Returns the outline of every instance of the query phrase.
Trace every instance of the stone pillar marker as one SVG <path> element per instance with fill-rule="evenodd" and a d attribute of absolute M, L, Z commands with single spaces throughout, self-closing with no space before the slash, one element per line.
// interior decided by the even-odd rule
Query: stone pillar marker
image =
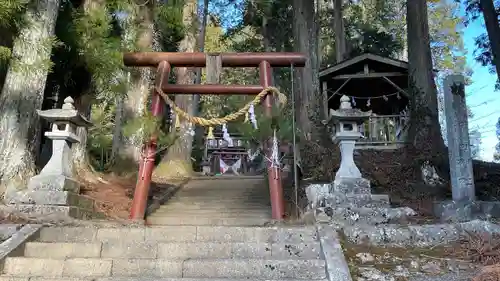
<path fill-rule="evenodd" d="M 449 75 L 444 80 L 444 106 L 447 129 L 448 151 L 450 170 L 450 176 L 452 191 L 452 200 L 435 204 L 434 209 L 436 215 L 445 221 L 464 221 L 472 219 L 472 216 L 475 211 L 475 193 L 472 164 L 472 160 L 470 150 L 468 126 L 468 117 L 465 96 L 465 78 L 461 75 Z"/>
<path fill-rule="evenodd" d="M 484 216 L 488 217 L 500 215 L 500 206 L 499 202 L 494 202 L 476 201 L 472 158 L 470 148 L 468 122 L 468 113 L 465 96 L 465 78 L 461 75 L 450 75 L 445 78 L 444 83 L 444 101 L 447 132 L 450 173 L 452 192 L 452 200 L 434 203 L 434 213 L 444 221 L 465 221 Z"/>
<path fill-rule="evenodd" d="M 470 147 L 468 121 L 468 117 L 465 96 L 465 78 L 461 75 L 450 75 L 445 78 L 444 83 L 444 94 L 445 112 L 447 128 L 447 134 L 449 154 L 451 183 L 452 187 L 452 195 L 453 201 L 460 202 L 471 202 L 475 200 L 475 190 L 473 174 L 472 160 Z"/>
<path fill-rule="evenodd" d="M 372 112 L 364 112 L 358 109 L 353 109 L 351 106 L 350 98 L 346 96 L 342 96 L 340 100 L 341 104 L 339 110 L 330 110 L 330 122 L 334 123 L 335 131 L 332 136 L 332 141 L 339 144 L 341 155 L 341 160 L 339 169 L 336 173 L 333 187 L 335 191 L 346 193 L 370 193 L 370 185 L 368 180 L 364 179 L 354 161 L 354 151 L 356 142 L 362 136 L 359 130 L 359 125 L 369 118 Z"/>
<path fill-rule="evenodd" d="M 52 140 L 52 155 L 50 159 L 38 175 L 31 178 L 28 184 L 27 190 L 20 191 L 9 200 L 9 204 L 14 204 L 17 209 L 23 213 L 41 215 L 57 213 L 61 215 L 82 218 L 87 217 L 94 212 L 94 205 L 92 200 L 79 195 L 80 189 L 80 185 L 74 178 L 72 167 L 72 156 L 71 145 L 80 141 L 76 133 L 77 126 L 88 127 L 93 124 L 80 115 L 73 105 L 74 101 L 71 97 L 67 97 L 61 109 L 37 110 L 38 115 L 52 124 L 51 131 L 45 132 L 45 136 Z"/>

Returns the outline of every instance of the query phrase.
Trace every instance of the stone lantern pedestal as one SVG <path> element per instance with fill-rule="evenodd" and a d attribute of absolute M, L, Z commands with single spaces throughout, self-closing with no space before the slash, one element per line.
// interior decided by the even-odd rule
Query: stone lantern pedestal
<path fill-rule="evenodd" d="M 75 143 L 81 142 L 75 132 L 78 127 L 88 127 L 92 124 L 77 112 L 78 111 L 73 107 L 73 98 L 69 97 L 64 100 L 64 104 L 61 109 L 53 109 L 42 111 L 38 111 L 39 116 L 52 124 L 52 130 L 44 133 L 46 137 L 52 140 L 52 155 L 50 159 L 39 174 L 30 179 L 27 189 L 19 192 L 10 198 L 8 202 L 14 206 L 19 211 L 28 215 L 45 215 L 66 216 L 83 219 L 101 216 L 94 209 L 94 201 L 88 198 L 79 195 L 80 189 L 80 184 L 74 179 L 72 163 L 73 162 L 71 146 Z"/>
<path fill-rule="evenodd" d="M 354 152 L 356 141 L 362 137 L 358 127 L 370 116 L 372 112 L 365 112 L 352 108 L 348 96 L 342 96 L 339 110 L 330 110 L 329 127 L 333 127 L 332 140 L 340 146 L 341 159 L 339 168 L 332 183 L 316 183 L 308 185 L 305 189 L 309 205 L 307 214 L 312 214 L 317 223 L 327 223 L 339 228 L 352 226 L 369 225 L 395 222 L 416 214 L 409 208 L 391 208 L 389 196 L 385 194 L 371 194 L 370 180 L 364 179 L 354 161 Z"/>
<path fill-rule="evenodd" d="M 359 125 L 363 124 L 371 115 L 371 111 L 365 112 L 351 107 L 350 100 L 346 95 L 341 98 L 341 104 L 339 109 L 330 111 L 330 122 L 335 129 L 332 135 L 332 140 L 339 145 L 341 154 L 341 160 L 339 169 L 335 175 L 335 179 L 332 186 L 334 192 L 339 192 L 345 194 L 371 194 L 370 182 L 362 177 L 361 173 L 356 165 L 354 161 L 354 152 L 356 141 L 360 139 L 362 135 L 359 131 Z"/>

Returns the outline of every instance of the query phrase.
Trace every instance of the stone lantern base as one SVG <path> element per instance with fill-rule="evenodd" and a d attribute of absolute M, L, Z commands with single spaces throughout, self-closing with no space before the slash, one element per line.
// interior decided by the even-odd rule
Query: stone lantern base
<path fill-rule="evenodd" d="M 353 178 L 341 177 L 337 177 L 332 184 L 332 188 L 331 192 L 337 192 L 343 194 L 371 194 L 371 188 L 370 181 L 364 178 Z"/>
<path fill-rule="evenodd" d="M 94 206 L 94 200 L 86 197 L 79 194 L 80 190 L 80 184 L 75 180 L 62 175 L 38 175 L 30 179 L 27 190 L 20 191 L 9 199 L 9 204 L 20 212 L 28 216 L 38 216 L 69 217 L 77 219 L 93 219 L 104 218 L 105 216 L 97 211 Z"/>
<path fill-rule="evenodd" d="M 470 221 L 475 219 L 479 219 L 486 220 L 493 218 L 500 218 L 500 201 L 481 201 L 477 200 L 473 201 L 461 201 L 461 202 L 450 200 L 439 202 L 434 202 L 433 206 L 433 210 L 434 214 L 444 222 L 461 222 Z"/>
<path fill-rule="evenodd" d="M 31 178 L 26 189 L 18 192 L 12 196 L 6 196 L 7 202 L 13 207 L 19 211 L 29 216 L 34 216 L 53 217 L 55 221 L 59 218 L 70 217 L 80 219 L 105 218 L 103 215 L 96 211 L 93 200 L 80 195 L 80 184 L 73 178 L 72 169 L 72 144 L 80 142 L 76 132 L 77 127 L 88 127 L 92 124 L 77 112 L 73 105 L 74 101 L 71 97 L 67 97 L 61 109 L 53 109 L 41 111 L 37 111 L 38 115 L 52 124 L 52 130 L 44 133 L 46 137 L 52 140 L 52 156 L 38 175 Z"/>

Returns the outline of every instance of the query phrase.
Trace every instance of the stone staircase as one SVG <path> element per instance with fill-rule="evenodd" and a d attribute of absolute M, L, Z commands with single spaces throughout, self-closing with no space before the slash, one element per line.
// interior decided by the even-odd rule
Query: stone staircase
<path fill-rule="evenodd" d="M 139 226 L 115 226 L 94 224 L 90 227 L 46 227 L 41 229 L 37 238 L 28 242 L 18 256 L 10 256 L 5 259 L 0 281 L 133 281 L 137 280 L 158 281 L 201 281 L 276 280 L 298 281 L 303 280 L 328 280 L 329 270 L 338 270 L 328 265 L 325 258 L 339 253 L 340 246 L 331 248 L 332 239 L 324 239 L 325 235 L 335 235 L 335 231 L 325 231 L 314 226 L 288 227 L 258 227 L 270 220 L 270 206 L 267 187 L 263 178 L 246 178 L 227 178 L 216 180 L 194 180 L 187 184 L 165 205 L 148 218 L 149 227 Z M 324 251 L 323 242 L 329 240 L 330 251 Z"/>
<path fill-rule="evenodd" d="M 247 176 L 243 177 L 229 176 L 222 176 L 222 177 L 199 179 L 192 180 L 187 184 L 163 205 L 149 216 L 148 215 L 147 221 L 149 225 L 216 225 L 261 226 L 271 221 L 271 209 L 269 195 L 269 190 L 267 186 L 267 179 L 261 176 Z"/>
<path fill-rule="evenodd" d="M 277 227 L 188 226 L 163 226 L 161 227 L 127 227 L 109 228 L 87 227 L 48 227 L 41 230 L 38 239 L 25 245 L 24 256 L 6 258 L 0 281 L 91 281 L 171 280 L 169 281 L 222 280 L 322 280 L 326 280 L 326 269 L 317 232 L 314 227 L 281 228 Z"/>

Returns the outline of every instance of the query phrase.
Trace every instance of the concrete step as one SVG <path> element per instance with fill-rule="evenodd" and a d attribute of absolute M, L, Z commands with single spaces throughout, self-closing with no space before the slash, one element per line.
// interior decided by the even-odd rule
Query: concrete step
<path fill-rule="evenodd" d="M 159 207 L 152 215 L 167 215 L 171 214 L 187 216 L 194 215 L 194 216 L 203 215 L 209 216 L 216 215 L 220 215 L 225 216 L 223 215 L 243 216 L 247 215 L 248 216 L 259 216 L 264 215 L 271 214 L 271 208 L 249 209 L 231 209 L 223 208 L 215 209 L 217 208 L 205 209 L 186 209 L 164 208 Z"/>
<path fill-rule="evenodd" d="M 200 220 L 211 219 L 243 219 L 241 220 L 250 219 L 263 219 L 268 220 L 272 217 L 271 212 L 265 212 L 258 210 L 248 212 L 244 213 L 224 212 L 202 212 L 204 211 L 190 212 L 175 211 L 167 212 L 157 212 L 152 214 L 147 217 L 148 220 L 152 218 L 175 218 L 183 220 L 187 220 L 196 219 Z"/>
<path fill-rule="evenodd" d="M 24 277 L 4 276 L 0 276 L 0 281 L 138 281 L 136 277 L 113 277 L 91 278 L 73 278 L 71 277 L 67 278 L 59 277 L 61 278 L 39 277 Z M 238 279 L 230 278 L 232 279 L 222 278 L 173 278 L 151 277 L 141 277 L 140 281 L 248 281 L 248 279 Z M 259 278 L 252 278 L 253 281 L 302 281 L 305 279 L 271 279 L 267 278 L 263 279 Z M 326 279 L 318 279 L 318 281 L 329 281 Z"/>
<path fill-rule="evenodd" d="M 109 241 L 107 242 L 79 243 L 55 243 L 31 242 L 26 244 L 25 249 L 24 256 L 31 258 L 63 259 L 68 258 L 119 258 L 152 259 L 156 258 L 163 259 L 233 259 L 249 258 L 276 259 L 321 259 L 321 250 L 319 242 L 295 243 L 297 244 L 283 243 L 258 243 L 254 242 L 244 243 L 210 242 L 180 243 L 135 242 Z"/>
<path fill-rule="evenodd" d="M 225 218 L 205 216 L 206 217 L 185 216 L 181 217 L 175 216 L 157 216 L 153 217 L 148 217 L 147 222 L 152 225 L 193 225 L 234 226 L 262 226 L 271 220 L 271 215 L 267 218 L 263 217 L 229 217 Z"/>
<path fill-rule="evenodd" d="M 158 209 L 179 209 L 183 210 L 184 209 L 239 209 L 246 210 L 267 208 L 271 208 L 270 203 L 264 203 L 260 204 L 252 203 L 241 203 L 239 204 L 235 202 L 226 204 L 207 202 L 202 203 L 194 202 L 167 202 Z"/>
<path fill-rule="evenodd" d="M 253 201 L 249 202 L 245 201 L 231 201 L 223 202 L 217 201 L 219 202 L 211 201 L 197 201 L 185 200 L 179 201 L 169 201 L 165 202 L 162 206 L 170 206 L 178 208 L 216 208 L 220 207 L 229 208 L 242 208 L 249 209 L 256 208 L 271 207 L 270 201 L 261 201 L 263 202 Z"/>
<path fill-rule="evenodd" d="M 256 198 L 241 196 L 242 197 L 236 196 L 230 196 L 224 197 L 212 198 L 201 196 L 182 196 L 182 195 L 178 197 L 174 197 L 170 198 L 170 201 L 179 202 L 190 202 L 209 203 L 218 202 L 223 203 L 246 202 L 250 203 L 254 202 L 258 203 L 263 202 L 268 202 L 271 200 L 268 198 Z"/>
<path fill-rule="evenodd" d="M 235 205 L 239 204 L 252 205 L 270 205 L 270 199 L 262 199 L 240 198 L 215 199 L 200 198 L 184 197 L 182 198 L 172 198 L 164 204 L 166 204 L 170 202 L 174 203 L 197 204 L 216 204 Z"/>
<path fill-rule="evenodd" d="M 195 176 L 190 179 L 193 181 L 199 183 L 210 182 L 216 180 L 219 182 L 232 181 L 249 181 L 264 182 L 268 179 L 263 175 L 230 175 L 208 176 L 203 176 L 199 175 L 201 176 Z"/>
<path fill-rule="evenodd" d="M 265 188 L 258 187 L 252 186 L 248 186 L 247 188 L 237 187 L 239 188 L 227 187 L 215 187 L 187 188 L 181 188 L 177 194 L 184 194 L 192 196 L 199 196 L 218 197 L 239 196 L 237 195 L 246 196 L 265 197 L 269 197 L 269 189 Z M 235 185 L 245 185 L 245 183 L 235 183 Z"/>
<path fill-rule="evenodd" d="M 108 227 L 45 227 L 41 229 L 38 241 L 43 242 L 81 242 L 85 243 L 117 240 L 131 242 L 155 241 L 176 242 L 253 242 L 280 243 L 305 243 L 318 241 L 317 232 L 314 227 L 240 227 L 218 226 L 183 226 L 177 225 L 175 226 L 133 227 L 114 228 Z"/>
<path fill-rule="evenodd" d="M 165 277 L 178 278 L 182 277 L 191 278 L 270 278 L 278 279 L 290 278 L 314 280 L 326 278 L 325 261 L 316 259 L 312 260 L 275 260 L 253 259 L 199 259 L 177 260 L 153 259 L 93 259 L 89 258 L 77 259 L 49 259 L 14 257 L 10 257 L 5 260 L 4 271 L 4 276 L 29 277 L 132 277 Z"/>

